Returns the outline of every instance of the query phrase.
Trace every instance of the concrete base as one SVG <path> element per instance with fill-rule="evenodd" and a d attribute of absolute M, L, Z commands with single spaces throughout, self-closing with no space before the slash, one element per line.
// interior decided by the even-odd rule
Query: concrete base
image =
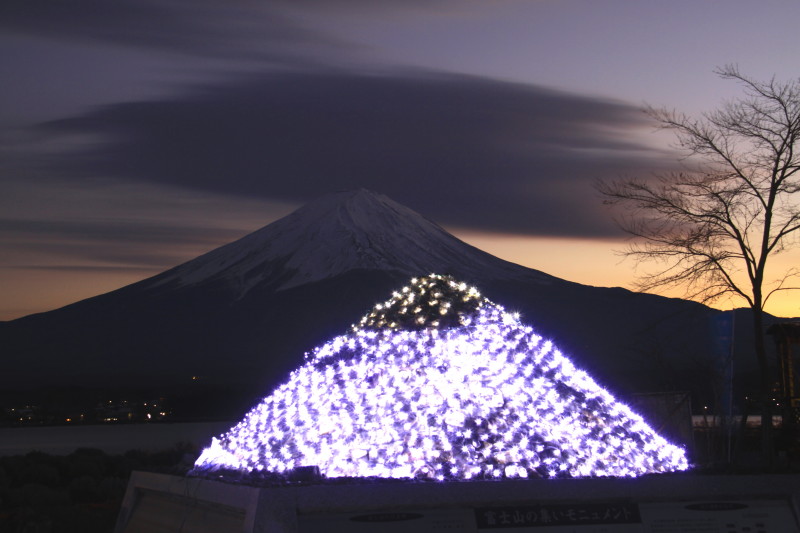
<path fill-rule="evenodd" d="M 133 472 L 115 529 L 116 533 L 188 532 L 303 533 L 414 532 L 482 532 L 498 529 L 511 529 L 510 533 L 570 533 L 649 532 L 668 533 L 690 531 L 733 533 L 800 533 L 800 475 L 753 476 L 701 476 L 690 474 L 653 476 L 636 479 L 524 480 L 437 483 L 425 482 L 296 485 L 258 488 L 203 479 L 139 472 Z"/>

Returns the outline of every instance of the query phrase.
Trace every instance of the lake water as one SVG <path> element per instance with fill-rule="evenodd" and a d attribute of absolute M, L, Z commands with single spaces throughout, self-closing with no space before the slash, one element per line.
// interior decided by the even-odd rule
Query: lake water
<path fill-rule="evenodd" d="M 211 438 L 230 429 L 236 423 L 227 421 L 212 422 L 99 425 L 30 427 L 0 428 L 0 456 L 23 454 L 35 451 L 58 455 L 68 454 L 79 448 L 95 448 L 111 454 L 116 454 L 131 450 L 156 451 L 169 449 L 180 443 L 190 443 L 201 449 L 209 443 Z"/>

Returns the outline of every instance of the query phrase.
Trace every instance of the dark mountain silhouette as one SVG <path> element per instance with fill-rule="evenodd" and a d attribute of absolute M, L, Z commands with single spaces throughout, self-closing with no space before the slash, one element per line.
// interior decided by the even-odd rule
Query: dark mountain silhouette
<path fill-rule="evenodd" d="M 450 274 L 475 286 L 489 299 L 521 314 L 523 321 L 557 342 L 569 357 L 615 393 L 690 389 L 703 400 L 713 394 L 714 352 L 727 353 L 715 323 L 726 314 L 693 302 L 631 292 L 625 289 L 591 287 L 567 281 L 496 258 L 455 238 L 434 223 L 380 194 L 359 190 L 324 197 L 251 234 L 147 280 L 49 312 L 0 323 L 0 387 L 4 390 L 49 390 L 67 387 L 95 387 L 176 391 L 193 385 L 207 403 L 242 406 L 265 394 L 302 362 L 304 353 L 357 321 L 374 304 L 415 276 L 433 273 Z M 745 379 L 755 367 L 748 344 L 736 349 L 736 369 Z"/>

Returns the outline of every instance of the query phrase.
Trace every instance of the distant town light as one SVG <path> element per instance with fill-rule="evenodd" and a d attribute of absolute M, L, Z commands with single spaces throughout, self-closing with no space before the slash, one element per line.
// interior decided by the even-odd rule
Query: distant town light
<path fill-rule="evenodd" d="M 195 463 L 195 473 L 225 469 L 286 474 L 304 466 L 315 466 L 326 477 L 428 478 L 436 480 L 486 478 L 628 476 L 684 470 L 689 467 L 683 450 L 658 435 L 637 415 L 578 369 L 549 342 L 519 321 L 519 317 L 486 299 L 475 289 L 446 276 L 432 275 L 418 278 L 376 307 L 346 334 L 334 338 L 306 355 L 306 362 L 228 432 L 213 440 Z"/>

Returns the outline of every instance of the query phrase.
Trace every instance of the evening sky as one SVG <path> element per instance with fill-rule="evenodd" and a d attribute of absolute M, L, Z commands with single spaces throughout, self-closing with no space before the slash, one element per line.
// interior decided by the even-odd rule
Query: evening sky
<path fill-rule="evenodd" d="M 592 186 L 597 179 L 643 176 L 680 167 L 668 134 L 658 133 L 641 108 L 646 103 L 698 114 L 740 94 L 739 87 L 714 75 L 715 68 L 732 63 L 754 78 L 791 80 L 800 74 L 800 36 L 795 27 L 800 10 L 797 1 L 677 0 L 670 2 L 622 0 L 395 0 L 216 0 L 5 0 L 0 6 L 0 275 L 0 321 L 50 309 L 149 277 L 263 226 L 323 193 L 362 187 L 382 193 L 428 217 L 461 238 L 493 254 L 562 278 L 593 285 L 631 287 L 635 265 L 614 255 L 626 242 Z M 800 316 L 799 295 L 778 298 L 767 310 L 782 316 Z M 800 264 L 800 253 L 779 258 L 785 265 Z"/>

